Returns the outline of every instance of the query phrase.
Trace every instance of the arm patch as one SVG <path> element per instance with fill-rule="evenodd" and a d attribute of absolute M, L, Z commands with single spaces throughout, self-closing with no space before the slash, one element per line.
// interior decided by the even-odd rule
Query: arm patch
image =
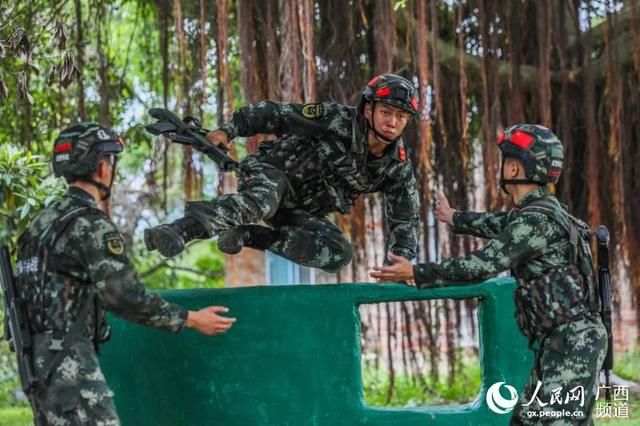
<path fill-rule="evenodd" d="M 117 255 L 121 255 L 125 252 L 125 247 L 124 242 L 120 233 L 116 232 L 109 232 L 105 234 L 104 239 L 107 250 L 112 254 Z"/>
<path fill-rule="evenodd" d="M 324 106 L 320 103 L 312 103 L 308 104 L 305 104 L 302 109 L 302 114 L 305 118 L 310 119 L 318 119 L 324 115 Z"/>

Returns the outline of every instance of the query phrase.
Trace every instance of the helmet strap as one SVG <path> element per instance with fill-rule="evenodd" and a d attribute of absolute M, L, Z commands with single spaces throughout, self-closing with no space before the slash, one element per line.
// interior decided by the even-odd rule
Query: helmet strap
<path fill-rule="evenodd" d="M 114 155 L 112 166 L 112 171 L 111 178 L 110 182 L 108 186 L 91 178 L 87 178 L 79 179 L 85 182 L 89 183 L 97 187 L 99 191 L 100 191 L 104 194 L 100 201 L 105 201 L 111 197 L 111 191 L 115 177 L 116 173 L 116 168 L 118 157 Z"/>
<path fill-rule="evenodd" d="M 78 180 L 91 184 L 98 188 L 100 192 L 104 194 L 99 201 L 103 201 L 109 198 L 110 198 L 111 194 L 111 186 L 112 185 L 108 186 L 100 182 L 94 180 L 90 178 L 80 178 L 76 180 Z"/>
<path fill-rule="evenodd" d="M 528 179 L 504 179 L 504 167 L 506 158 L 503 154 L 502 159 L 500 173 L 500 187 L 508 196 L 512 194 L 506 189 L 506 185 L 530 184 L 535 184 L 541 186 L 545 186 L 537 182 L 535 182 Z"/>

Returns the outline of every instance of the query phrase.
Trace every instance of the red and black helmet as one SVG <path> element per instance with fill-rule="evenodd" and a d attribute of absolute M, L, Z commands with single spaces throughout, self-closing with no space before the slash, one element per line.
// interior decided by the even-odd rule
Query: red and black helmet
<path fill-rule="evenodd" d="M 106 155 L 118 155 L 123 149 L 122 139 L 111 129 L 96 123 L 86 122 L 73 125 L 62 131 L 54 143 L 53 158 L 53 170 L 56 177 L 62 176 L 69 182 L 82 177 L 87 177 L 97 169 L 100 157 Z"/>
<path fill-rule="evenodd" d="M 358 111 L 361 115 L 364 111 L 364 107 L 367 102 L 380 102 L 403 109 L 413 115 L 418 112 L 418 102 L 417 91 L 414 85 L 408 80 L 400 76 L 392 74 L 382 74 L 371 79 L 363 91 L 358 107 Z"/>
<path fill-rule="evenodd" d="M 542 185 L 557 183 L 562 172 L 564 161 L 564 155 L 562 143 L 556 135 L 549 129 L 543 126 L 534 124 L 519 124 L 508 127 L 499 137 L 497 143 L 503 155 L 503 164 L 506 157 L 516 158 L 524 164 L 526 180 L 518 183 L 536 183 Z"/>

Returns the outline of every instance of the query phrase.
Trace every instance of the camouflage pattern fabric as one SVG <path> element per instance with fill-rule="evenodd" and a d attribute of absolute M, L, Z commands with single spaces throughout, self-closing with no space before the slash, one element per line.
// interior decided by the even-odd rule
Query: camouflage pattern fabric
<path fill-rule="evenodd" d="M 88 292 L 93 293 L 91 309 L 84 325 L 83 335 L 64 358 L 49 384 L 41 399 L 43 409 L 58 420 L 50 424 L 80 424 L 75 419 L 87 417 L 93 425 L 101 419 L 106 424 L 117 418 L 108 387 L 100 371 L 92 343 L 95 333 L 100 342 L 109 338 L 110 330 L 105 320 L 105 310 L 135 322 L 176 332 L 182 330 L 187 314 L 187 309 L 167 302 L 157 295 L 148 294 L 140 283 L 128 258 L 122 237 L 110 219 L 98 209 L 92 196 L 79 188 L 71 187 L 63 197 L 36 217 L 27 231 L 20 237 L 16 279 L 21 296 L 26 303 L 32 331 L 37 342 L 51 338 L 51 332 L 62 336 L 74 323 Z M 45 263 L 37 250 L 29 253 L 20 247 L 34 247 L 27 242 L 41 238 L 46 239 L 51 225 L 56 219 L 81 207 L 89 207 L 86 213 L 72 221 L 56 240 L 55 246 L 48 251 L 47 274 L 43 282 L 38 281 Z M 48 344 L 38 344 L 33 353 L 37 368 L 43 368 L 43 362 L 57 353 L 48 349 Z M 62 397 L 57 390 L 63 387 L 67 395 Z"/>
<path fill-rule="evenodd" d="M 598 375 L 607 352 L 607 334 L 599 315 L 589 316 L 582 320 L 570 322 L 558 327 L 544 338 L 536 355 L 536 361 L 524 390 L 513 413 L 511 425 L 593 425 L 591 414 L 595 406 L 599 386 Z M 539 382 L 541 386 L 536 393 Z M 559 416 L 560 411 L 565 415 Z"/>
<path fill-rule="evenodd" d="M 304 266 L 315 267 L 328 271 L 335 272 L 350 262 L 353 256 L 353 250 L 351 245 L 344 237 L 340 229 L 327 219 L 318 217 L 302 210 L 283 210 L 278 211 L 275 217 L 266 222 L 277 229 L 277 238 L 268 249 L 274 253 Z"/>
<path fill-rule="evenodd" d="M 467 212 L 455 212 L 453 219 L 453 232 L 460 234 L 466 234 L 490 240 L 484 247 L 466 256 L 447 259 L 438 264 L 430 263 L 420 264 L 415 267 L 416 282 L 419 287 L 438 286 L 445 283 L 453 284 L 457 282 L 465 283 L 487 279 L 507 270 L 511 270 L 519 282 L 530 282 L 541 278 L 552 271 L 570 265 L 570 248 L 569 237 L 563 228 L 544 214 L 536 211 L 526 211 L 519 215 L 518 211 L 536 200 L 543 198 L 555 199 L 549 193 L 547 187 L 542 187 L 527 194 L 520 202 L 517 208 L 507 212 L 489 213 Z"/>
<path fill-rule="evenodd" d="M 518 283 L 518 290 L 529 297 L 518 300 L 516 314 L 523 332 L 535 343 L 540 344 L 536 355 L 537 363 L 532 372 L 527 390 L 539 380 L 547 391 L 557 388 L 560 381 L 565 390 L 573 383 L 584 384 L 585 397 L 594 398 L 592 390 L 606 352 L 606 331 L 599 317 L 593 318 L 592 309 L 581 305 L 587 303 L 583 288 L 576 280 L 584 282 L 581 277 L 577 278 L 571 264 L 569 236 L 561 225 L 543 213 L 525 207 L 543 198 L 553 200 L 556 206 L 561 208 L 556 199 L 550 196 L 546 186 L 527 193 L 516 208 L 508 212 L 494 213 L 456 212 L 453 218 L 453 231 L 490 239 L 484 247 L 466 256 L 447 259 L 438 264 L 432 263 L 419 264 L 414 267 L 416 285 L 420 288 L 476 282 L 492 277 L 505 270 L 511 270 Z M 546 329 L 547 335 L 531 335 L 530 330 Z M 585 417 L 589 417 L 593 404 L 590 398 L 591 405 L 584 407 Z"/>
<path fill-rule="evenodd" d="M 273 226 L 287 227 L 280 232 L 281 239 L 273 245 L 273 252 L 304 265 L 335 271 L 350 261 L 352 250 L 343 238 L 336 238 L 336 228 L 324 217 L 331 212 L 348 213 L 357 198 L 364 193 L 383 192 L 387 223 L 390 235 L 390 251 L 410 259 L 415 257 L 417 243 L 413 227 L 417 224 L 419 204 L 416 182 L 403 140 L 396 141 L 379 159 L 369 155 L 364 131 L 354 108 L 331 102 L 301 105 L 266 101 L 244 107 L 235 112 L 232 120 L 221 127 L 231 139 L 261 133 L 277 134 L 278 140 L 261 143 L 259 150 L 242 161 L 238 172 L 239 188 L 237 193 L 223 196 L 207 202 L 190 203 L 186 209 L 186 215 L 194 217 L 207 226 L 211 234 L 240 225 L 265 221 Z M 316 246 L 300 251 L 298 241 L 311 234 L 320 240 Z M 288 225 L 282 218 L 292 216 L 314 218 L 309 225 Z"/>
<path fill-rule="evenodd" d="M 37 414 L 42 416 L 48 425 L 55 426 L 95 425 L 114 426 L 120 425 L 113 398 L 113 393 L 107 384 L 104 376 L 100 368 L 93 344 L 88 338 L 82 337 L 75 342 L 71 348 L 69 355 L 64 358 L 60 365 L 52 375 L 50 382 L 46 388 L 36 396 Z M 48 349 L 51 341 L 51 334 L 39 334 L 34 337 L 34 352 L 36 356 L 34 360 L 36 374 L 41 374 L 44 366 L 56 354 Z"/>

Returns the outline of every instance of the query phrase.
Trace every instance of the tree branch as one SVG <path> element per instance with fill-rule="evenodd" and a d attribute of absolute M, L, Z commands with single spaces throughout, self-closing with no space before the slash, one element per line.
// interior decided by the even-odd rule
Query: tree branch
<path fill-rule="evenodd" d="M 632 60 L 631 49 L 630 32 L 631 8 L 640 8 L 640 0 L 635 0 L 632 4 L 625 7 L 616 17 L 616 42 L 614 47 L 617 57 L 623 65 Z M 436 42 L 440 53 L 440 64 L 454 71 L 459 70 L 460 62 L 459 53 L 461 49 L 437 37 Z M 482 71 L 482 58 L 464 51 L 464 61 L 467 72 L 475 78 L 469 78 L 469 82 L 475 81 L 480 83 Z M 530 87 L 538 83 L 537 71 L 535 66 L 522 64 L 518 67 L 522 84 Z M 582 67 L 560 70 L 551 73 L 552 82 L 560 82 L 566 78 L 574 82 L 583 71 Z M 604 35 L 608 24 L 606 20 L 589 30 L 593 38 L 592 43 L 594 47 L 604 43 Z M 602 78 L 606 75 L 606 58 L 601 54 L 592 61 L 593 72 L 595 81 Z M 506 59 L 498 59 L 498 77 L 502 80 L 510 77 L 512 72 L 512 63 Z M 581 40 L 589 34 L 584 31 L 569 49 L 575 49 L 576 43 L 581 43 Z M 434 43 L 434 39 L 431 33 L 426 34 L 429 43 Z M 605 50 L 601 49 L 601 53 Z"/>

